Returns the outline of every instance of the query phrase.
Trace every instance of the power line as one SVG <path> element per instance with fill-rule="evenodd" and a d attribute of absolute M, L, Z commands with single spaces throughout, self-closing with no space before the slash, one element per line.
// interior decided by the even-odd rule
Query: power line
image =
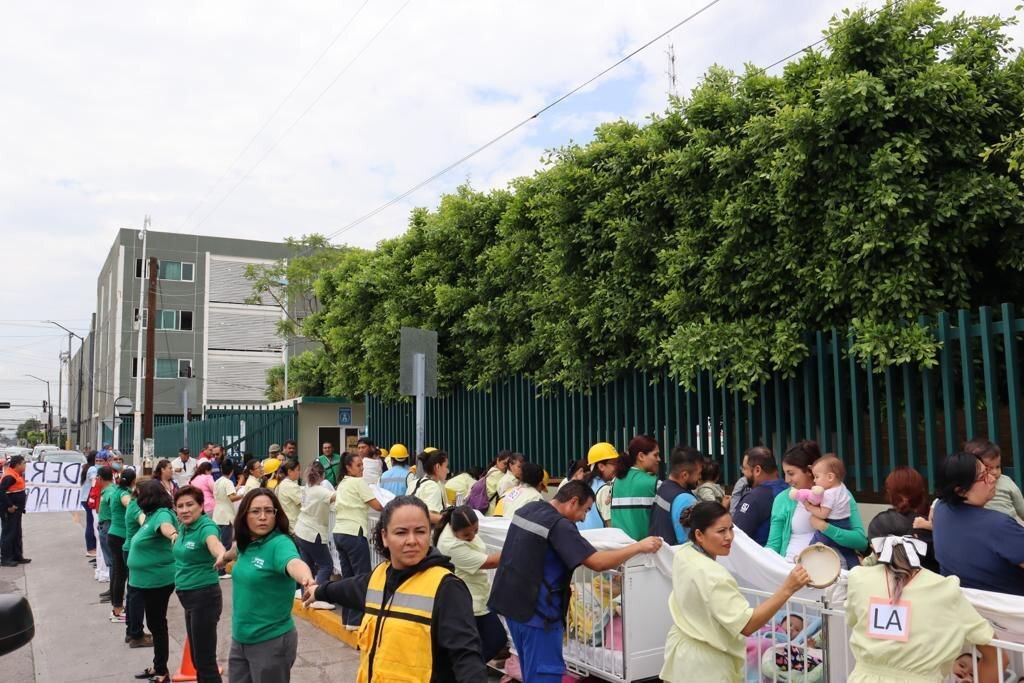
<path fill-rule="evenodd" d="M 328 241 L 357 226 L 404 199 L 421 188 L 446 174 L 463 163 L 494 145 L 594 82 L 618 67 L 663 38 L 722 1 L 712 0 L 705 5 L 607 67 L 549 103 L 534 113 L 470 152 L 414 186 L 327 236 Z"/>
<path fill-rule="evenodd" d="M 622 64 L 718 3 L 721 0 L 714 0 L 642 45 L 608 67 L 543 107 L 534 114 L 518 123 L 427 178 L 419 182 L 400 194 L 326 236 L 329 241 L 370 219 L 409 196 L 500 141 Z M 849 30 L 849 24 L 795 51 L 767 66 L 750 73 L 747 77 L 762 73 L 807 51 L 828 40 Z M 881 7 L 865 15 L 865 21 L 901 3 L 904 0 L 892 0 Z"/>
<path fill-rule="evenodd" d="M 312 63 L 291 89 L 280 101 L 261 126 L 224 170 L 220 176 L 201 199 L 191 210 L 179 226 L 176 232 L 180 232 L 199 208 L 203 205 L 213 192 L 225 179 L 230 171 L 241 159 L 260 135 L 266 130 L 270 123 L 274 120 L 285 104 L 295 93 L 327 54 L 347 31 L 361 12 L 368 4 L 370 0 L 365 0 Z"/>
<path fill-rule="evenodd" d="M 290 133 L 294 128 L 319 102 L 338 81 L 358 60 L 377 39 L 394 21 L 409 4 L 412 0 L 406 0 L 398 9 L 364 45 L 355 55 L 335 76 L 328 84 L 284 131 L 284 132 L 266 151 L 238 180 L 207 214 L 196 224 L 195 229 L 199 229 L 252 173 L 276 148 Z"/>

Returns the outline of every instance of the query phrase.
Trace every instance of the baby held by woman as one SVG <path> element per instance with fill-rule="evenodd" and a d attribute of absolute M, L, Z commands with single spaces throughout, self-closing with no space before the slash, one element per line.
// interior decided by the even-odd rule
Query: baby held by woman
<path fill-rule="evenodd" d="M 836 456 L 829 454 L 818 459 L 812 466 L 815 487 L 823 488 L 822 500 L 818 505 L 806 500 L 803 505 L 813 516 L 839 528 L 850 529 L 851 508 L 850 504 L 851 494 L 843 482 L 846 472 L 842 461 Z M 847 569 L 859 565 L 859 559 L 853 551 L 837 544 L 826 536 L 823 532 L 817 530 L 812 541 L 822 543 L 836 550 L 843 560 L 843 567 Z"/>

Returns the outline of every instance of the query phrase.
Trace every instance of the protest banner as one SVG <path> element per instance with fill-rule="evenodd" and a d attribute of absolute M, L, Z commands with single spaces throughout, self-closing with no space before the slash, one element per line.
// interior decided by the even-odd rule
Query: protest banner
<path fill-rule="evenodd" d="M 81 509 L 80 504 L 81 476 L 84 463 L 38 462 L 29 462 L 24 475 L 26 483 L 27 503 L 26 509 L 27 513 L 77 511 Z"/>

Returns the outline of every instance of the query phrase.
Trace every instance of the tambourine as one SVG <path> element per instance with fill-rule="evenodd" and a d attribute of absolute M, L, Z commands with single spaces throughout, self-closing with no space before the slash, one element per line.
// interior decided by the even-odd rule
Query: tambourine
<path fill-rule="evenodd" d="M 810 586 L 821 589 L 830 586 L 838 580 L 842 567 L 842 561 L 840 555 L 832 548 L 820 543 L 813 543 L 800 552 L 796 561 L 805 568 L 810 578 Z"/>

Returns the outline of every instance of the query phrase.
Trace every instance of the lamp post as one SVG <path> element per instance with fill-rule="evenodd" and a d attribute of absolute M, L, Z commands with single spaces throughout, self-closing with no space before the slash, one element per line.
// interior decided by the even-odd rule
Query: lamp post
<path fill-rule="evenodd" d="M 72 337 L 78 338 L 80 342 L 80 349 L 83 353 L 79 363 L 78 374 L 78 392 L 76 402 L 76 437 L 77 447 L 81 447 L 81 398 L 83 378 L 84 352 L 84 338 L 74 332 L 61 324 L 48 319 L 47 323 L 53 324 L 68 333 L 68 361 L 69 365 L 68 380 L 68 394 L 69 406 L 68 415 L 69 427 L 67 439 L 70 442 L 70 421 L 71 417 L 70 404 L 72 394 L 71 387 L 72 384 L 70 363 L 72 358 L 71 350 L 72 344 Z M 69 448 L 71 444 L 64 444 Z"/>
<path fill-rule="evenodd" d="M 50 382 L 46 380 L 30 374 L 26 374 L 26 376 L 46 384 L 47 388 L 47 420 L 46 441 L 49 442 L 52 428 L 52 405 L 50 391 Z"/>
<path fill-rule="evenodd" d="M 112 418 L 111 422 L 112 438 L 112 447 L 115 451 L 119 449 L 119 432 L 116 420 L 118 415 L 123 415 L 132 411 L 133 405 L 129 397 L 125 396 L 118 396 L 114 401 L 112 407 Z M 137 450 L 133 455 L 133 465 L 139 466 L 139 458 Z"/>

